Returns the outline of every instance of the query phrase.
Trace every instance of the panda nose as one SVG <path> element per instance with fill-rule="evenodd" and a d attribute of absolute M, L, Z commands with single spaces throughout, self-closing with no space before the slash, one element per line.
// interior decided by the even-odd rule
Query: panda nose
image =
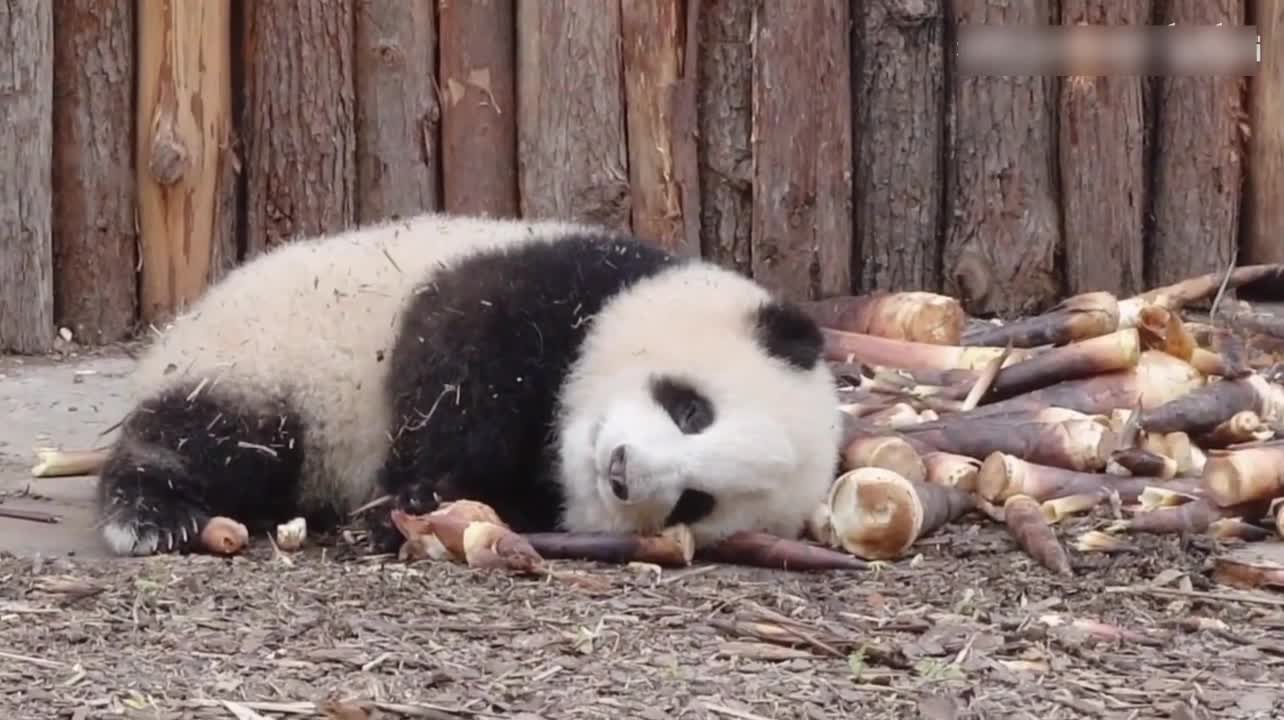
<path fill-rule="evenodd" d="M 628 500 L 629 491 L 626 481 L 626 446 L 620 445 L 613 450 L 610 456 L 607 475 L 612 491 L 619 500 Z"/>

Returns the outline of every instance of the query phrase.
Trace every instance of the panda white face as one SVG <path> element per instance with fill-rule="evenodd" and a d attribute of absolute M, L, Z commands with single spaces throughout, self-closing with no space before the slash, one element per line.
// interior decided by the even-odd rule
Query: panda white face
<path fill-rule="evenodd" d="M 678 522 L 689 525 L 698 545 L 709 544 L 743 528 L 795 537 L 827 492 L 835 473 L 841 429 L 832 375 L 820 358 L 819 332 L 800 313 L 769 299 L 761 289 L 742 278 L 699 266 L 660 275 L 608 306 L 597 318 L 565 391 L 560 439 L 561 469 L 567 497 L 563 523 L 570 530 L 653 533 Z"/>

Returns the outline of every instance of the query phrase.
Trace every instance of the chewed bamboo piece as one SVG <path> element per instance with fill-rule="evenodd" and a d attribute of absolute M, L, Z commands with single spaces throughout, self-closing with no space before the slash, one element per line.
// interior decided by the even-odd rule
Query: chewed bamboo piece
<path fill-rule="evenodd" d="M 427 556 L 438 560 L 443 554 L 450 559 L 466 562 L 470 567 L 485 568 L 500 567 L 520 572 L 538 572 L 543 570 L 543 559 L 522 536 L 512 531 L 489 506 L 475 501 L 460 500 L 441 504 L 437 509 L 423 515 L 414 516 L 397 509 L 392 510 L 392 521 L 407 539 L 400 554 L 406 559 Z"/>
<path fill-rule="evenodd" d="M 1111 455 L 1107 464 L 1106 472 L 1113 475 L 1152 477 L 1165 479 L 1175 477 L 1178 472 L 1178 464 L 1174 459 L 1145 448 L 1132 447 L 1118 449 Z"/>
<path fill-rule="evenodd" d="M 1080 340 L 1063 346 L 1047 349 L 1016 363 L 1006 365 L 999 371 L 986 397 L 991 402 L 1008 398 L 1067 381 L 1092 378 L 1108 373 L 1136 368 L 1141 356 L 1141 348 L 1137 330 L 1129 329 Z"/>
<path fill-rule="evenodd" d="M 108 458 L 108 451 L 104 449 L 76 450 L 64 450 L 56 448 L 36 448 L 37 464 L 32 467 L 31 476 L 39 478 L 97 475 Z"/>
<path fill-rule="evenodd" d="M 216 516 L 211 518 L 202 529 L 198 538 L 202 548 L 211 553 L 221 555 L 233 555 L 238 553 L 248 544 L 249 536 L 247 528 L 241 523 L 231 518 L 223 516 Z"/>
<path fill-rule="evenodd" d="M 961 336 L 965 320 L 965 313 L 957 299 L 949 296 L 923 291 L 902 291 L 843 296 L 801 302 L 800 307 L 820 325 L 843 331 L 873 335 L 893 339 L 941 345 L 957 345 Z"/>
<path fill-rule="evenodd" d="M 845 472 L 834 481 L 828 500 L 828 522 L 832 532 L 831 540 L 836 545 L 859 557 L 869 560 L 899 559 L 917 540 L 972 511 L 974 506 L 970 493 L 958 489 L 911 480 L 885 468 L 865 467 Z"/>
<path fill-rule="evenodd" d="M 1259 414 L 1252 410 L 1244 410 L 1237 413 L 1208 432 L 1197 437 L 1197 444 L 1206 449 L 1221 449 L 1231 445 L 1268 440 L 1274 437 L 1274 431 L 1263 422 Z"/>
<path fill-rule="evenodd" d="M 953 487 L 970 492 L 975 490 L 978 473 L 981 466 L 981 461 L 972 457 L 934 450 L 921 456 L 926 472 L 926 481 L 934 484 Z"/>
<path fill-rule="evenodd" d="M 1044 345 L 1061 345 L 1079 340 L 1105 335 L 1118 329 L 1119 313 L 1118 300 L 1109 292 L 1089 292 L 1067 298 L 1045 313 L 966 333 L 962 344 L 969 346 L 1003 346 L 1010 343 L 1017 348 L 1031 348 Z"/>

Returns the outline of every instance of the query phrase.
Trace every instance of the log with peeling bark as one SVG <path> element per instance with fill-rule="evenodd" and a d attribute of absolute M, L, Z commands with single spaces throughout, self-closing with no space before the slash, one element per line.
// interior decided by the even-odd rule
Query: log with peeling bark
<path fill-rule="evenodd" d="M 877 292 L 860 295 L 847 295 L 799 302 L 800 307 L 821 326 L 848 332 L 866 334 L 892 339 L 940 345 L 959 345 L 966 315 L 957 300 L 948 296 L 924 291 L 905 291 L 901 292 Z"/>

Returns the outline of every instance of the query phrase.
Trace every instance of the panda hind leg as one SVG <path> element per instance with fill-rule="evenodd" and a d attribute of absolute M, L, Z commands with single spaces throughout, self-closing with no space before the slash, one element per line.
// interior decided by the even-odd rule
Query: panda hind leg
<path fill-rule="evenodd" d="M 251 406 L 219 396 L 216 390 L 200 390 L 195 382 L 145 399 L 121 425 L 120 435 L 100 473 L 96 496 L 99 532 L 113 554 L 142 555 L 200 550 L 200 533 L 210 518 L 220 515 L 238 520 L 254 534 L 296 516 L 303 456 L 302 420 L 282 402 L 262 402 Z"/>

